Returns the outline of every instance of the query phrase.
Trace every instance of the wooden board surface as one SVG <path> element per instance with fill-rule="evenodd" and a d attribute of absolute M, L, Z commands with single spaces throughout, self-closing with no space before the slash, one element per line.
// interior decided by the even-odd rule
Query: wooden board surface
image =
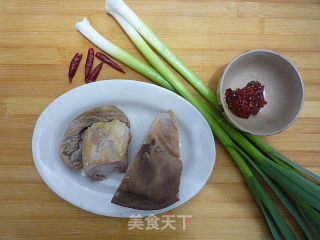
<path fill-rule="evenodd" d="M 110 40 L 139 58 L 143 59 L 116 22 L 104 10 L 104 0 L 89 1 L 81 0 L 30 1 L 26 0 L 0 0 L 0 239 L 195 239 L 271 239 L 266 223 L 253 200 L 243 179 L 236 166 L 221 144 L 217 141 L 217 156 L 214 171 L 205 187 L 191 201 L 167 213 L 174 216 L 176 230 L 169 229 L 157 230 L 128 230 L 128 219 L 111 218 L 95 215 L 75 207 L 54 194 L 41 179 L 33 163 L 31 144 L 33 129 L 39 115 L 52 100 L 67 91 L 83 84 L 83 59 L 72 84 L 68 84 L 67 78 L 68 66 L 70 60 L 77 51 L 86 54 L 88 48 L 94 46 L 75 30 L 74 24 L 84 17 L 88 17 L 94 27 Z M 268 48 L 285 55 L 296 64 L 302 75 L 305 84 L 306 96 L 302 113 L 296 123 L 286 131 L 278 135 L 265 138 L 272 146 L 311 171 L 320 174 L 320 80 L 320 2 L 316 0 L 253 0 L 216 1 L 166 0 L 161 1 L 127 0 L 128 4 L 177 55 L 206 83 L 215 91 L 218 81 L 226 64 L 235 56 L 247 50 L 257 48 Z M 150 82 L 146 78 L 126 67 L 124 75 L 105 65 L 97 79 L 124 78 Z M 176 215 L 193 215 L 183 231 L 181 220 Z M 287 218 L 291 219 L 287 211 L 282 211 Z M 297 228 L 293 222 L 293 229 Z"/>

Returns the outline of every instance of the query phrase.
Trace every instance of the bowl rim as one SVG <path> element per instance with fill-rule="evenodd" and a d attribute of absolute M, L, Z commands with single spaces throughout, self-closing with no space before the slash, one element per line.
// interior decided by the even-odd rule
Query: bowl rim
<path fill-rule="evenodd" d="M 224 70 L 219 82 L 218 92 L 220 104 L 222 105 L 224 115 L 229 122 L 234 126 L 240 130 L 249 133 L 253 135 L 262 136 L 268 136 L 276 134 L 281 132 L 285 130 L 291 126 L 295 122 L 299 116 L 302 110 L 304 104 L 305 94 L 304 82 L 300 73 L 296 66 L 286 57 L 275 51 L 267 49 L 253 49 L 244 52 L 238 55 L 231 60 Z M 287 62 L 294 70 L 298 76 L 302 91 L 302 96 L 300 106 L 297 112 L 293 118 L 284 126 L 280 129 L 264 133 L 256 131 L 252 131 L 239 125 L 231 116 L 232 113 L 230 111 L 224 100 L 225 95 L 222 91 L 223 82 L 227 73 L 234 63 L 239 59 L 246 55 L 257 53 L 268 53 L 274 55 L 281 58 Z"/>

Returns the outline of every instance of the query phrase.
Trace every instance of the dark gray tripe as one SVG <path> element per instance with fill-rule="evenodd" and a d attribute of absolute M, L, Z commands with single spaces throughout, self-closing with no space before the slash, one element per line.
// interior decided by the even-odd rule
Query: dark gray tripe
<path fill-rule="evenodd" d="M 113 203 L 126 207 L 145 210 L 152 210 L 164 208 L 180 200 L 178 196 L 179 190 L 181 173 L 183 165 L 180 159 L 179 138 L 178 128 L 175 116 L 171 110 L 166 113 L 160 113 L 154 122 L 150 131 L 147 136 L 133 161 L 130 165 L 125 176 L 113 197 L 112 202 Z"/>

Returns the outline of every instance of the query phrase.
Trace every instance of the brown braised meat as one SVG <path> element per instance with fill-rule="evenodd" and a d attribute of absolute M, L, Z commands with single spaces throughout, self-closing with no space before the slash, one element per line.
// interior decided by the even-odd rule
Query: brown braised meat
<path fill-rule="evenodd" d="M 130 127 L 129 121 L 125 114 L 119 109 L 116 107 L 111 105 L 107 105 L 90 110 L 80 115 L 72 121 L 65 132 L 64 137 L 61 143 L 59 153 L 60 151 L 60 156 L 64 163 L 71 169 L 77 170 L 82 168 L 83 164 L 82 159 L 82 136 L 86 129 L 95 123 L 100 122 L 109 122 L 116 119 L 121 122 L 125 123 L 128 128 Z"/>
<path fill-rule="evenodd" d="M 154 122 L 151 129 L 133 161 L 130 165 L 128 170 L 119 187 L 113 197 L 112 203 L 131 208 L 149 210 L 164 208 L 180 200 L 178 196 L 182 166 L 182 161 L 180 160 L 179 139 L 178 128 L 175 116 L 171 110 L 166 113 L 160 113 Z"/>
<path fill-rule="evenodd" d="M 128 150 L 128 145 L 130 141 L 130 132 L 126 124 L 118 120 L 114 120 L 110 122 L 99 122 L 95 123 L 86 130 L 82 137 L 82 156 L 84 173 L 89 180 L 103 180 L 107 175 L 116 170 L 120 172 L 125 172 L 127 168 Z"/>

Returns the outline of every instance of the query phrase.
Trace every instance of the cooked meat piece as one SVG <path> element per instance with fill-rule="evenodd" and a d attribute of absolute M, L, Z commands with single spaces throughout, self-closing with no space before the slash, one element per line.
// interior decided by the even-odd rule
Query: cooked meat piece
<path fill-rule="evenodd" d="M 59 153 L 60 151 L 60 156 L 64 163 L 71 169 L 77 169 L 77 170 L 82 168 L 82 151 L 81 147 L 82 135 L 84 131 L 94 123 L 99 122 L 109 122 L 115 119 L 125 123 L 129 128 L 130 126 L 129 121 L 125 114 L 119 109 L 116 107 L 111 105 L 107 105 L 90 110 L 80 115 L 72 121 L 65 132 L 64 137 L 61 143 Z"/>
<path fill-rule="evenodd" d="M 130 132 L 126 124 L 118 120 L 114 120 L 110 122 L 101 122 L 95 123 L 86 130 L 82 137 L 82 156 L 84 173 L 89 180 L 102 180 L 111 172 L 117 170 L 120 172 L 125 172 L 127 168 L 128 149 L 128 145 L 130 141 Z"/>
<path fill-rule="evenodd" d="M 180 200 L 178 196 L 182 166 L 182 162 L 180 159 L 178 126 L 174 115 L 171 110 L 166 113 L 159 113 L 151 129 L 133 161 L 130 165 L 128 170 L 119 187 L 113 197 L 112 202 L 121 206 L 145 210 L 152 210 L 164 208 Z"/>

